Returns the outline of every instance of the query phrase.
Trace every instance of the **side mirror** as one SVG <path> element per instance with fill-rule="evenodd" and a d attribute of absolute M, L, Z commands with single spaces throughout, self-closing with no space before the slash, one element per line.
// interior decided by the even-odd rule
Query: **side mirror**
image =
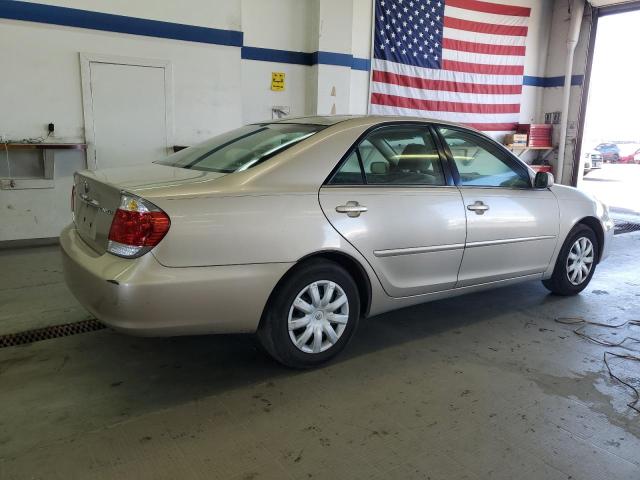
<path fill-rule="evenodd" d="M 550 187 L 554 184 L 554 178 L 552 174 L 548 172 L 538 172 L 535 177 L 534 182 L 534 187 L 537 189 L 544 189 Z"/>

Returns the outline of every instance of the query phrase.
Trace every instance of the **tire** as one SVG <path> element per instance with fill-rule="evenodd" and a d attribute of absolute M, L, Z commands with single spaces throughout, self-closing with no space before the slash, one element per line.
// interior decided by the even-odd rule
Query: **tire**
<path fill-rule="evenodd" d="M 265 310 L 257 335 L 262 346 L 275 360 L 286 366 L 299 369 L 316 367 L 329 361 L 343 350 L 356 330 L 360 315 L 360 300 L 357 286 L 350 274 L 337 263 L 325 260 L 311 260 L 298 265 L 274 291 Z M 289 331 L 290 323 L 300 327 Z M 317 288 L 317 295 L 313 298 L 314 284 Z M 295 345 L 296 339 L 300 346 Z"/>
<path fill-rule="evenodd" d="M 614 154 L 612 158 L 612 163 L 618 163 L 619 159 L 619 155 L 618 154 Z"/>
<path fill-rule="evenodd" d="M 594 231 L 586 225 L 580 224 L 573 228 L 567 237 L 559 254 L 551 278 L 542 281 L 543 285 L 554 294 L 564 296 L 576 295 L 587 287 L 595 271 L 598 260 L 598 242 Z M 588 272 L 584 272 L 583 263 L 588 268 Z M 578 260 L 582 259 L 582 264 Z"/>

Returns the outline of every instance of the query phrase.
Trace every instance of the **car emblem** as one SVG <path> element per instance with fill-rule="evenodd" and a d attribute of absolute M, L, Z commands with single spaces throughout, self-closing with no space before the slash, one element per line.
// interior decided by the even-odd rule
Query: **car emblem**
<path fill-rule="evenodd" d="M 83 186 L 84 190 L 84 193 L 87 194 L 89 193 L 90 188 L 88 182 L 85 181 Z"/>

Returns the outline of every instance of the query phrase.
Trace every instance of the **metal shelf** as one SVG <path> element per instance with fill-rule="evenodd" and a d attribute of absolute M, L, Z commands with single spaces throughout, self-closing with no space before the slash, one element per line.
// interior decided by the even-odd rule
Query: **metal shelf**
<path fill-rule="evenodd" d="M 551 146 L 547 147 L 530 147 L 526 146 L 520 147 L 509 146 L 505 145 L 506 148 L 513 152 L 519 157 L 523 156 L 525 154 L 530 151 L 534 150 L 539 151 L 544 151 L 553 150 L 554 147 Z"/>
<path fill-rule="evenodd" d="M 87 145 L 83 143 L 0 143 L 0 149 L 13 150 L 86 150 Z"/>

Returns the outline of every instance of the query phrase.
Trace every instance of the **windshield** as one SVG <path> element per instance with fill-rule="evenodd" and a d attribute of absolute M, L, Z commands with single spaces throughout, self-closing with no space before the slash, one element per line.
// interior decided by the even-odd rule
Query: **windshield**
<path fill-rule="evenodd" d="M 323 129 L 323 125 L 274 123 L 268 124 L 248 125 L 220 135 L 197 145 L 182 150 L 156 162 L 158 164 L 190 169 L 223 173 L 231 173 L 245 170 L 259 164 Z"/>

